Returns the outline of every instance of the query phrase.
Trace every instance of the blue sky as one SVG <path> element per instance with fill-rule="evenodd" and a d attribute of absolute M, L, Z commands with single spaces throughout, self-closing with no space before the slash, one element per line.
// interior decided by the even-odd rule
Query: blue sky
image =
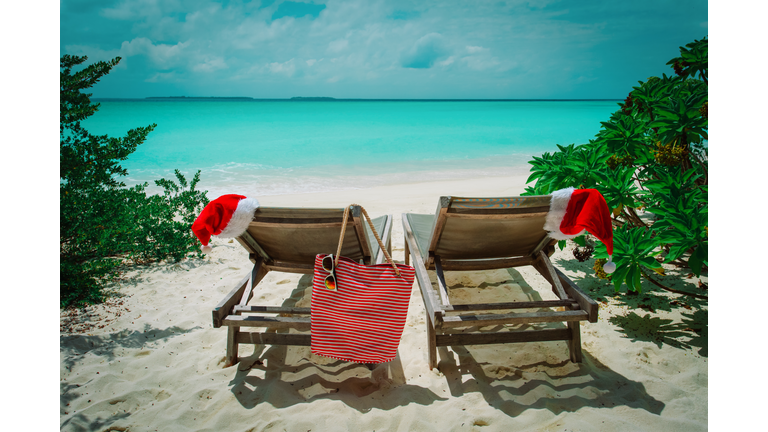
<path fill-rule="evenodd" d="M 625 2 L 617 1 L 402 1 L 334 0 L 294 1 L 272 0 L 234 1 L 174 0 L 66 0 L 60 2 L 60 54 L 88 55 L 89 62 L 121 56 L 123 61 L 93 89 L 94 97 L 201 96 L 246 96 L 258 98 L 287 98 L 295 96 L 327 96 L 341 98 L 624 98 L 638 80 L 673 71 L 664 63 L 678 54 L 678 47 L 708 34 L 708 2 L 699 0 Z"/>

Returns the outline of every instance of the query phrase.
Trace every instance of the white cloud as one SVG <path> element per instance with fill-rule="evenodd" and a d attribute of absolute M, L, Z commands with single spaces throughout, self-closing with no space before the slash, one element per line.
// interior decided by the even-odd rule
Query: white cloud
<path fill-rule="evenodd" d="M 269 70 L 274 74 L 283 74 L 289 77 L 293 76 L 296 70 L 296 66 L 293 58 L 283 63 L 273 62 L 268 65 Z"/>
<path fill-rule="evenodd" d="M 490 55 L 490 50 L 491 49 L 479 46 L 466 46 L 466 49 L 471 55 L 463 57 L 461 60 L 472 70 L 481 71 L 491 68 L 500 64 L 498 58 Z"/>
<path fill-rule="evenodd" d="M 174 72 L 169 72 L 167 73 L 156 73 L 151 77 L 145 80 L 145 82 L 157 83 L 158 82 L 173 82 L 178 80 L 178 75 Z"/>
<path fill-rule="evenodd" d="M 269 23 L 265 22 L 266 17 L 250 17 L 240 22 L 236 23 L 231 30 L 227 28 L 223 28 L 219 39 L 226 40 L 225 44 L 236 49 L 267 49 L 271 48 L 275 45 L 290 45 L 289 38 L 291 33 L 296 31 L 295 20 L 277 20 Z"/>
<path fill-rule="evenodd" d="M 161 6 L 163 6 L 162 1 L 154 0 L 123 0 L 114 7 L 109 8 L 105 8 L 101 11 L 101 15 L 107 18 L 119 20 L 131 20 L 143 17 L 160 15 L 162 12 Z M 176 2 L 165 2 L 170 5 Z"/>
<path fill-rule="evenodd" d="M 144 68 L 133 75 L 156 82 L 180 80 L 203 89 L 197 93 L 210 94 L 206 89 L 236 93 L 247 91 L 244 82 L 261 92 L 267 82 L 271 93 L 286 92 L 289 97 L 297 86 L 323 88 L 324 83 L 344 82 L 349 93 L 363 89 L 359 96 L 465 94 L 473 97 L 496 85 L 529 81 L 517 91 L 532 92 L 540 82 L 553 82 L 553 77 L 575 81 L 582 75 L 600 80 L 611 79 L 610 73 L 616 73 L 602 56 L 613 40 L 640 40 L 626 37 L 650 28 L 639 16 L 651 16 L 660 33 L 665 18 L 653 13 L 626 15 L 609 14 L 601 9 L 629 9 L 654 12 L 661 8 L 640 3 L 599 7 L 589 2 L 541 8 L 552 0 L 492 2 L 453 2 L 446 7 L 442 0 L 424 0 L 415 6 L 419 13 L 397 15 L 404 19 L 393 19 L 393 13 L 405 7 L 379 0 L 317 0 L 327 6 L 315 19 L 270 19 L 282 0 L 260 9 L 261 1 L 177 0 L 115 0 L 99 3 L 88 16 L 73 8 L 75 1 L 62 2 L 60 38 L 63 53 L 89 56 L 88 63 L 123 56 L 118 68 Z M 106 79 L 95 92 L 147 94 L 142 85 L 110 86 Z M 706 5 L 702 5 L 686 25 L 695 29 L 707 28 Z"/>
<path fill-rule="evenodd" d="M 193 71 L 206 72 L 211 72 L 217 70 L 224 69 L 228 67 L 224 60 L 220 58 L 215 58 L 213 59 L 207 60 L 203 63 L 199 63 L 193 67 Z"/>
<path fill-rule="evenodd" d="M 154 45 L 148 38 L 140 37 L 132 40 L 123 42 L 119 51 L 121 56 L 129 57 L 139 55 L 146 55 L 156 66 L 165 69 L 179 65 L 183 59 L 183 52 L 190 42 L 180 42 L 174 45 L 164 44 Z"/>
<path fill-rule="evenodd" d="M 496 57 L 484 56 L 467 56 L 462 58 L 462 61 L 466 63 L 469 68 L 478 71 L 482 71 L 488 69 L 492 67 L 500 64 Z"/>
<path fill-rule="evenodd" d="M 348 40 L 344 39 L 338 39 L 340 40 L 335 40 L 329 43 L 328 47 L 328 51 L 332 53 L 335 53 L 340 52 L 346 49 L 349 45 L 349 44 Z"/>

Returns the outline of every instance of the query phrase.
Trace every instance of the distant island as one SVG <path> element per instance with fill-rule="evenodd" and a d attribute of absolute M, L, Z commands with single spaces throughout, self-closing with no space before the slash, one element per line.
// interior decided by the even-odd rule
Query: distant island
<path fill-rule="evenodd" d="M 331 97 L 292 97 L 291 100 L 304 101 L 327 101 L 336 100 L 335 98 Z"/>
<path fill-rule="evenodd" d="M 153 100 L 161 100 L 176 99 L 195 100 L 202 99 L 209 100 L 213 99 L 222 100 L 254 100 L 250 97 L 200 97 L 194 96 L 190 97 L 186 96 L 168 96 L 166 97 L 147 97 L 144 99 Z"/>
<path fill-rule="evenodd" d="M 339 99 L 331 97 L 293 97 L 289 99 L 240 97 L 209 97 L 187 96 L 165 96 L 163 97 L 129 98 L 113 97 L 92 97 L 91 100 L 95 102 L 135 102 L 158 101 L 237 101 L 260 102 L 308 101 L 327 101 L 350 102 L 583 102 L 587 101 L 598 102 L 614 101 L 619 102 L 624 100 L 619 98 L 615 99 L 361 99 L 351 99 L 343 98 Z"/>

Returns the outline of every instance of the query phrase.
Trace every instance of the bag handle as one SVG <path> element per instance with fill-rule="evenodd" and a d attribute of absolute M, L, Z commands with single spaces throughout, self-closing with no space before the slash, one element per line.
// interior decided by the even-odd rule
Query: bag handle
<path fill-rule="evenodd" d="M 367 221 L 378 243 L 388 262 L 393 268 L 398 277 L 402 277 L 397 267 L 389 255 L 372 222 L 370 217 L 365 209 L 358 204 L 351 204 L 344 209 L 342 229 L 335 258 L 334 268 L 338 266 L 340 256 L 344 237 L 348 219 L 349 212 L 352 206 L 359 206 Z"/>

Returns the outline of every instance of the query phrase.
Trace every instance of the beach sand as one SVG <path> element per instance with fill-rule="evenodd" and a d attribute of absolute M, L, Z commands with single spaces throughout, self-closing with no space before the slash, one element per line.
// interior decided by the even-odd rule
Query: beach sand
<path fill-rule="evenodd" d="M 245 251 L 235 240 L 213 238 L 214 250 L 204 258 L 152 265 L 132 270 L 114 288 L 120 297 L 76 313 L 62 311 L 60 341 L 60 426 L 65 431 L 340 431 L 609 431 L 620 430 L 691 431 L 708 429 L 708 358 L 707 301 L 666 292 L 643 280 L 643 295 L 614 294 L 613 285 L 593 276 L 591 259 L 581 264 L 572 256 L 572 244 L 554 254 L 551 261 L 600 304 L 599 321 L 582 323 L 583 363 L 570 363 L 566 342 L 463 346 L 440 348 L 438 369 L 427 368 L 425 313 L 418 286 L 415 282 L 397 360 L 370 370 L 364 366 L 311 355 L 309 347 L 240 346 L 241 363 L 224 369 L 226 328 L 212 328 L 211 310 L 252 267 Z M 301 195 L 257 196 L 262 206 L 342 207 L 353 202 L 363 205 L 372 216 L 393 214 L 393 258 L 403 263 L 402 212 L 434 213 L 439 196 L 516 196 L 524 190 L 525 175 L 399 185 Z M 446 281 L 457 303 L 470 298 L 492 301 L 553 299 L 551 289 L 533 269 L 519 268 L 481 272 L 446 272 Z M 272 272 L 259 284 L 252 303 L 280 305 L 287 301 L 308 307 L 311 281 L 308 276 Z M 676 288 L 706 295 L 697 278 L 679 278 L 687 272 L 666 265 L 668 276 L 656 278 Z"/>

